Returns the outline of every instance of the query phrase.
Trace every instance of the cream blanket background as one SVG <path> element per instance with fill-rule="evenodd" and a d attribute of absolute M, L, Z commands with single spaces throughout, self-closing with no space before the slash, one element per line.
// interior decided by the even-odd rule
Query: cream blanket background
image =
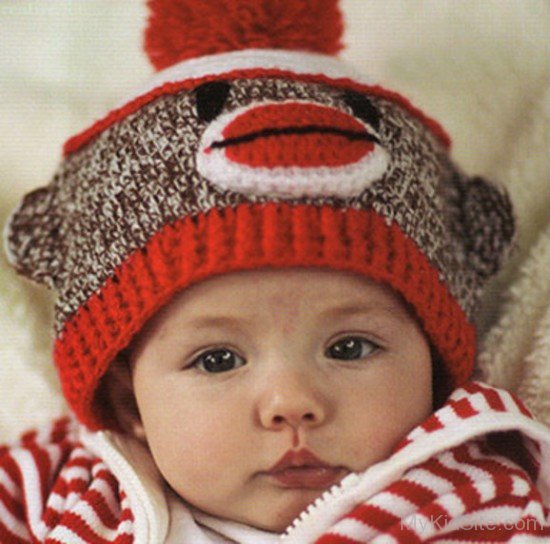
<path fill-rule="evenodd" d="M 484 175 L 507 185 L 515 202 L 520 232 L 519 245 L 514 258 L 488 292 L 479 318 L 481 334 L 480 372 L 489 382 L 518 392 L 536 414 L 550 425 L 550 160 L 550 2 L 538 0 L 342 0 L 348 28 L 344 58 L 379 81 L 402 92 L 446 127 L 454 140 L 454 156 L 467 172 Z M 63 142 L 118 103 L 152 73 L 140 48 L 140 34 L 146 15 L 141 0 L 20 0 L 0 3 L 0 218 L 3 223 L 8 213 L 26 191 L 47 183 L 57 164 Z M 51 340 L 50 296 L 18 278 L 0 257 L 0 442 L 10 439 L 29 426 L 42 422 L 64 410 L 49 356 Z"/>

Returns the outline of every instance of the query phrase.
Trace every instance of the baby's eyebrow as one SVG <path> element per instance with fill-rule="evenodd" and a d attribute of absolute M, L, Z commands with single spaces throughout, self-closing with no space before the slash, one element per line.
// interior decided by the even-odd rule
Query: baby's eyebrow
<path fill-rule="evenodd" d="M 352 304 L 338 306 L 329 308 L 320 312 L 321 318 L 332 319 L 346 317 L 352 317 L 358 315 L 382 316 L 387 317 L 401 321 L 406 321 L 412 318 L 407 311 L 407 310 L 397 305 Z"/>
<path fill-rule="evenodd" d="M 197 329 L 213 329 L 217 328 L 230 329 L 236 329 L 243 325 L 255 323 L 254 319 L 247 318 L 239 316 L 211 315 L 202 315 L 188 319 L 188 325 Z"/>

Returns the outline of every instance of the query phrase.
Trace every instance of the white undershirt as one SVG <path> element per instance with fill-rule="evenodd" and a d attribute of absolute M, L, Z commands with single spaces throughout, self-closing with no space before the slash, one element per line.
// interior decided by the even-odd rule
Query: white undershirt
<path fill-rule="evenodd" d="M 166 544 L 180 544 L 184 542 L 191 542 L 195 544 L 275 544 L 280 542 L 281 535 L 267 532 L 242 524 L 214 517 L 185 505 L 181 499 L 169 490 L 167 499 L 170 516 L 170 524 Z"/>

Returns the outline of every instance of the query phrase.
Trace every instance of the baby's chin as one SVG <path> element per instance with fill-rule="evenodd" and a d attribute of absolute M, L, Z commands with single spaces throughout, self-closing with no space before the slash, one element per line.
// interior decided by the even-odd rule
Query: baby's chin
<path fill-rule="evenodd" d="M 235 517 L 233 520 L 258 529 L 264 531 L 279 534 L 284 533 L 302 513 L 324 493 L 324 490 L 289 490 L 284 499 L 278 501 L 274 504 L 252 509 L 241 517 Z"/>

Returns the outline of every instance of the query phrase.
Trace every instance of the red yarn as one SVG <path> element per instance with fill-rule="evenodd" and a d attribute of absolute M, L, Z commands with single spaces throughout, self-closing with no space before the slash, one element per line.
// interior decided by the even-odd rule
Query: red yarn
<path fill-rule="evenodd" d="M 211 54 L 254 48 L 286 49 L 331 54 L 336 54 L 342 49 L 343 19 L 336 0 L 215 0 L 147 0 L 150 11 L 144 46 L 151 62 L 158 71 L 183 60 Z"/>
<path fill-rule="evenodd" d="M 223 131 L 224 141 L 239 141 L 238 145 L 229 145 L 225 151 L 226 157 L 237 163 L 253 167 L 287 167 L 291 166 L 310 167 L 336 167 L 355 163 L 370 153 L 374 148 L 374 143 L 365 139 L 350 140 L 349 135 L 366 135 L 365 127 L 352 116 L 333 108 L 318 105 L 289 102 L 290 103 L 260 105 L 246 111 L 234 119 Z M 238 140 L 254 133 L 257 137 L 246 141 Z M 333 130 L 336 132 L 323 132 L 323 128 Z M 302 128 L 312 132 L 299 132 Z"/>

